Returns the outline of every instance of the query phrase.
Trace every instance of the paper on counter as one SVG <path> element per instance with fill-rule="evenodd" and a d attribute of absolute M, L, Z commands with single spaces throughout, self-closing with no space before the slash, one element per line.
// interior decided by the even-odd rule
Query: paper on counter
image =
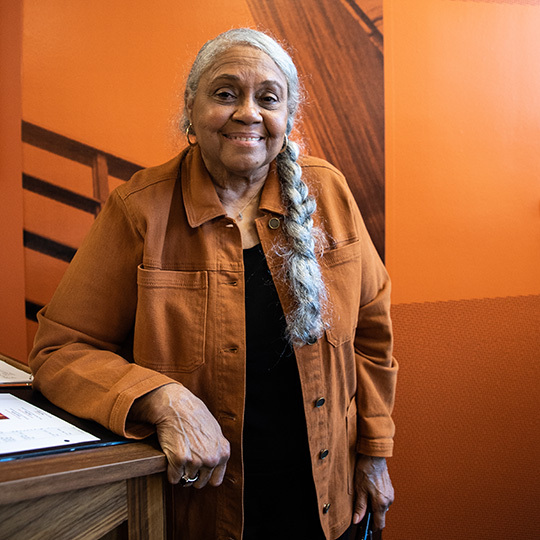
<path fill-rule="evenodd" d="M 35 406 L 10 394 L 0 394 L 0 454 L 4 454 L 29 450 L 35 450 L 44 448 L 71 445 L 79 443 L 99 440 L 98 438 Z"/>
<path fill-rule="evenodd" d="M 5 361 L 3 361 L 0 354 L 0 384 L 30 384 L 33 378 L 31 374 L 26 372 L 11 365 Z"/>

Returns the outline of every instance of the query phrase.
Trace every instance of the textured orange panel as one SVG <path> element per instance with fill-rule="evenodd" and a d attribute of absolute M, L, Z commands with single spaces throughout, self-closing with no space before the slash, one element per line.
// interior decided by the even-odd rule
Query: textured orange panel
<path fill-rule="evenodd" d="M 540 0 L 453 0 L 456 1 L 463 1 L 461 2 L 469 1 L 489 3 L 496 3 L 503 4 L 501 3 L 509 4 L 532 5 L 536 5 L 536 6 L 540 5 Z"/>
<path fill-rule="evenodd" d="M 395 353 L 401 367 L 395 416 L 397 428 L 395 457 L 389 461 L 396 490 L 396 502 L 388 516 L 385 540 L 527 539 L 540 538 L 540 520 L 537 507 L 540 490 L 538 467 L 540 439 L 538 384 L 540 372 L 540 295 L 531 296 L 395 305 L 393 309 L 396 342 Z"/>

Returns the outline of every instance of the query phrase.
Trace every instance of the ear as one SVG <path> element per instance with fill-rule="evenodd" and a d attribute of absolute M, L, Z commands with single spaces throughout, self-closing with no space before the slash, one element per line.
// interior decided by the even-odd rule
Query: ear
<path fill-rule="evenodd" d="M 185 105 L 185 110 L 190 123 L 192 122 L 192 113 L 194 100 L 194 96 L 191 94 L 186 98 Z"/>

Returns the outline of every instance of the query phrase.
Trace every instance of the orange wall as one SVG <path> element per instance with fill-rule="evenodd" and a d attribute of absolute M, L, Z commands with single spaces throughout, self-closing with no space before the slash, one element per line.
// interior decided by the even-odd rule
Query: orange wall
<path fill-rule="evenodd" d="M 25 310 L 24 299 L 24 261 L 22 241 L 23 199 L 21 186 L 22 154 L 20 142 L 21 136 L 21 77 L 20 66 L 22 42 L 22 2 L 14 1 L 8 2 L 0 2 L 0 244 L 1 248 L 0 265 L 0 352 L 15 358 L 24 358 L 26 353 Z"/>
<path fill-rule="evenodd" d="M 537 158 L 540 118 L 540 77 L 536 51 L 540 49 L 540 11 L 537 6 L 508 3 L 417 0 L 413 3 L 385 0 L 385 45 L 387 141 L 387 263 L 394 281 L 394 302 L 430 301 L 539 293 L 540 241 L 540 162 Z M 98 0 L 89 3 L 66 0 L 26 0 L 24 15 L 24 52 L 23 117 L 34 123 L 144 165 L 159 163 L 173 154 L 178 145 L 170 123 L 181 100 L 178 94 L 186 66 L 204 40 L 231 26 L 254 23 L 244 1 L 223 3 L 218 0 L 190 3 L 189 9 L 180 9 L 176 0 L 121 2 Z"/>
<path fill-rule="evenodd" d="M 518 3 L 434 0 L 416 0 L 412 3 L 398 0 L 386 0 L 385 5 L 385 69 L 387 129 L 387 264 L 394 282 L 395 303 L 534 294 L 540 293 L 540 71 L 538 64 L 540 45 L 540 7 Z"/>
<path fill-rule="evenodd" d="M 233 26 L 255 26 L 245 0 L 224 3 L 219 0 L 183 3 L 176 0 L 113 2 L 106 0 L 75 2 L 71 0 L 24 0 L 22 109 L 24 120 L 144 166 L 154 165 L 169 160 L 185 143 L 183 134 L 178 132 L 174 123 L 182 103 L 183 79 L 202 43 Z M 93 216 L 24 190 L 24 228 L 77 249 L 93 221 Z M 25 144 L 23 148 L 24 172 L 87 196 L 92 196 L 92 174 L 89 168 L 58 157 Z M 66 266 L 62 261 L 25 249 L 26 292 L 17 296 L 24 310 L 24 299 L 40 305 L 47 303 Z M 29 350 L 38 324 L 29 320 L 19 334 L 25 334 Z M 120 181 L 109 176 L 109 186 L 112 190 Z M 16 358 L 25 361 L 25 351 Z M 20 170 L 17 185 L 20 191 Z"/>
<path fill-rule="evenodd" d="M 540 434 L 537 423 L 540 338 L 540 74 L 538 59 L 540 48 L 540 1 L 384 0 L 385 55 L 387 199 L 386 260 L 393 282 L 393 317 L 395 333 L 395 353 L 401 367 L 395 413 L 397 429 L 395 455 L 389 464 L 398 497 L 388 516 L 384 540 L 434 540 L 512 538 L 540 538 L 537 502 L 540 492 L 537 469 Z"/>
<path fill-rule="evenodd" d="M 178 148 L 171 122 L 182 101 L 183 76 L 199 48 L 206 40 L 234 26 L 254 25 L 249 10 L 244 0 L 229 1 L 213 0 L 181 2 L 177 0 L 136 0 L 124 1 L 94 0 L 87 2 L 68 0 L 24 0 L 24 56 L 23 115 L 25 120 L 145 166 L 158 164 L 170 158 Z"/>

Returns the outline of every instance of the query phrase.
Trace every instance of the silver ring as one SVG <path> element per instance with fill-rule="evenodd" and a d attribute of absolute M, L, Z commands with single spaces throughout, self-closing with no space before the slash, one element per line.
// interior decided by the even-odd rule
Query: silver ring
<path fill-rule="evenodd" d="M 186 474 L 182 475 L 180 479 L 180 485 L 183 487 L 187 487 L 195 482 L 199 479 L 199 471 L 193 478 L 189 478 Z"/>

